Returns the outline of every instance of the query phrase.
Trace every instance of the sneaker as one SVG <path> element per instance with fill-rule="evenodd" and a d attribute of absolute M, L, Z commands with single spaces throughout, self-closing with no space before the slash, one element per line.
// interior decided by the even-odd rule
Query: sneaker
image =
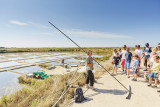
<path fill-rule="evenodd" d="M 132 81 L 136 81 L 138 80 L 133 78 Z"/>
<path fill-rule="evenodd" d="M 147 84 L 147 86 L 151 86 L 151 84 Z"/>
<path fill-rule="evenodd" d="M 157 92 L 160 92 L 160 90 L 157 90 Z"/>
<path fill-rule="evenodd" d="M 147 71 L 147 69 L 143 70 L 146 71 Z"/>
<path fill-rule="evenodd" d="M 130 78 L 130 76 L 127 77 Z"/>
<path fill-rule="evenodd" d="M 157 86 L 155 85 L 153 85 L 152 88 L 157 88 Z"/>

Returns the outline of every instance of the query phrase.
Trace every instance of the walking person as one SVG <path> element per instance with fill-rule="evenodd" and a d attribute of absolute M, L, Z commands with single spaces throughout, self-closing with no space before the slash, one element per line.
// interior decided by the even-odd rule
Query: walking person
<path fill-rule="evenodd" d="M 144 57 L 144 62 L 145 70 L 143 71 L 147 71 L 148 62 L 150 57 L 150 55 L 152 51 L 151 47 L 149 47 L 149 43 L 146 43 L 145 45 L 144 52 L 142 58 Z"/>
<path fill-rule="evenodd" d="M 125 66 L 125 62 L 126 58 L 125 54 L 127 53 L 126 48 L 127 50 L 127 46 L 125 45 L 124 44 L 123 49 L 121 53 L 122 56 L 121 61 L 121 62 L 123 73 L 125 69 L 124 70 Z"/>
<path fill-rule="evenodd" d="M 93 65 L 94 65 L 92 56 L 92 52 L 90 49 L 88 52 L 88 57 L 86 61 L 86 68 L 88 75 L 87 76 L 86 83 L 86 87 L 89 88 L 88 84 L 90 83 L 91 88 L 94 90 L 94 75 L 92 71 L 94 69 Z"/>

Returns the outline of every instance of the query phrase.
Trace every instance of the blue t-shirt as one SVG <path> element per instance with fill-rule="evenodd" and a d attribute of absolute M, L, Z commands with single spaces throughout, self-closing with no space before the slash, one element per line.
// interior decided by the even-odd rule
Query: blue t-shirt
<path fill-rule="evenodd" d="M 136 58 L 133 62 L 133 69 L 135 69 L 137 64 L 139 65 L 139 60 L 137 59 Z"/>
<path fill-rule="evenodd" d="M 124 55 L 126 56 L 126 60 L 125 61 L 130 63 L 131 61 L 132 53 L 130 52 L 128 52 Z"/>

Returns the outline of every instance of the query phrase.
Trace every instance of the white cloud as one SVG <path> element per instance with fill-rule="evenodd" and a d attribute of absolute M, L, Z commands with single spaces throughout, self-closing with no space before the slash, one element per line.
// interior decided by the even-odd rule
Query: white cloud
<path fill-rule="evenodd" d="M 90 31 L 76 30 L 66 30 L 65 32 L 71 35 L 78 36 L 88 37 L 101 38 L 116 38 L 114 39 L 119 38 L 133 38 L 130 36 L 117 34 L 104 32 Z"/>
<path fill-rule="evenodd" d="M 38 27 L 48 29 L 46 28 L 50 28 L 50 27 L 40 24 L 32 22 L 28 22 L 28 24 Z"/>
<path fill-rule="evenodd" d="M 21 26 L 25 26 L 29 24 L 23 22 L 12 20 L 11 19 L 10 23 L 15 24 Z"/>
<path fill-rule="evenodd" d="M 62 30 L 63 32 L 69 36 L 75 36 L 82 37 L 97 38 L 111 38 L 115 39 L 128 38 L 132 38 L 132 36 L 122 35 L 111 33 L 103 32 L 91 31 L 77 30 Z M 51 33 L 45 32 L 46 33 L 41 33 L 39 34 L 50 36 L 56 35 L 60 33 L 61 32 L 56 31 L 58 32 Z"/>
<path fill-rule="evenodd" d="M 50 33 L 44 32 L 39 34 L 49 36 L 54 36 L 54 33 Z"/>

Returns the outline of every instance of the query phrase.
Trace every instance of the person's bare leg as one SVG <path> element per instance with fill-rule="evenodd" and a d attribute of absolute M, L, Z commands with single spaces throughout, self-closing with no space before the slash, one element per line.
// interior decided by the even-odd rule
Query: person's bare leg
<path fill-rule="evenodd" d="M 113 67 L 113 72 L 112 73 L 114 74 L 115 67 Z"/>
<path fill-rule="evenodd" d="M 116 76 L 117 74 L 118 68 L 116 68 Z"/>
<path fill-rule="evenodd" d="M 138 68 L 138 72 L 137 75 L 140 76 L 140 68 Z"/>
<path fill-rule="evenodd" d="M 155 85 L 156 87 L 158 83 L 158 79 L 155 79 Z"/>
<path fill-rule="evenodd" d="M 89 88 L 88 84 L 86 84 L 86 88 Z"/>
<path fill-rule="evenodd" d="M 130 69 L 127 69 L 127 75 L 129 78 L 129 75 Z"/>
<path fill-rule="evenodd" d="M 152 84 L 152 78 L 149 78 L 149 84 Z"/>
<path fill-rule="evenodd" d="M 122 65 L 122 69 L 124 72 L 124 65 Z"/>
<path fill-rule="evenodd" d="M 135 74 L 135 78 L 137 81 L 137 74 Z"/>

